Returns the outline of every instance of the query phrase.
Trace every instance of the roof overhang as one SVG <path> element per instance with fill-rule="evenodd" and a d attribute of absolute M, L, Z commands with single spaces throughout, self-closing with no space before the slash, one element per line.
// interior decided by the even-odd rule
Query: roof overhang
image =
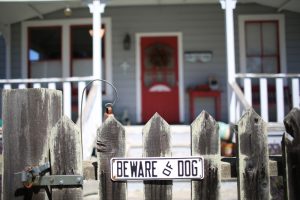
<path fill-rule="evenodd" d="M 0 25 L 16 23 L 25 20 L 35 17 L 43 18 L 43 15 L 59 10 L 66 8 L 68 5 L 70 8 L 85 7 L 87 6 L 85 5 L 93 0 L 34 0 L 0 0 Z M 206 4 L 219 3 L 219 0 L 99 0 L 106 2 L 108 6 L 126 6 L 149 5 L 160 5 L 183 4 Z M 238 3 L 255 3 L 276 8 L 278 12 L 285 10 L 288 10 L 300 13 L 300 1 L 298 0 L 237 0 Z"/>

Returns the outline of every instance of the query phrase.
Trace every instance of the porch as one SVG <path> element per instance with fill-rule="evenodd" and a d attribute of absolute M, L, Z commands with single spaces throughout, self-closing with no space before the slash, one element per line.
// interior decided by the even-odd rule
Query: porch
<path fill-rule="evenodd" d="M 300 74 L 264 74 L 242 73 L 236 73 L 236 82 L 228 83 L 233 91 L 233 96 L 232 96 L 228 106 L 230 110 L 228 119 L 234 120 L 232 121 L 223 121 L 227 123 L 231 122 L 234 123 L 238 120 L 246 109 L 253 107 L 256 111 L 267 122 L 275 122 L 282 123 L 285 115 L 294 107 L 300 107 L 299 100 L 299 84 Z M 90 76 L 88 77 L 51 78 L 31 79 L 16 79 L 0 80 L 0 89 L 13 89 L 36 88 L 42 88 L 57 89 L 63 91 L 63 108 L 64 114 L 76 122 L 80 112 L 81 104 L 84 111 L 87 99 L 86 91 L 83 95 L 84 89 L 90 81 L 94 80 L 94 77 Z M 118 119 L 126 124 L 126 119 L 121 115 L 115 115 Z M 93 104 L 89 103 L 87 109 L 92 109 Z M 227 105 L 222 104 L 221 109 L 226 109 Z M 189 121 L 193 121 L 192 115 L 190 115 Z M 194 116 L 195 117 L 200 113 L 195 113 Z M 95 98 L 92 93 L 91 98 Z M 90 99 L 91 103 L 94 100 Z"/>

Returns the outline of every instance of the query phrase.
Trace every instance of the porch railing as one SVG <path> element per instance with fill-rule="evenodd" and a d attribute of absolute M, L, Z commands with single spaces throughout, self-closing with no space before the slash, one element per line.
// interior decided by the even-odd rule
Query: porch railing
<path fill-rule="evenodd" d="M 79 77 L 57 78 L 48 78 L 26 79 L 10 79 L 0 80 L 0 85 L 1 89 L 13 89 L 36 88 L 45 88 L 62 90 L 63 94 L 63 110 L 64 114 L 70 118 L 72 117 L 72 112 L 78 112 L 81 104 L 81 95 L 85 87 L 89 81 L 94 80 L 94 77 L 90 76 L 86 77 Z M 86 99 L 86 93 L 83 99 L 83 105 Z M 72 107 L 73 104 L 73 109 Z M 76 120 L 78 119 L 73 119 Z"/>
<path fill-rule="evenodd" d="M 300 107 L 299 92 L 299 84 L 300 74 L 261 74 L 241 73 L 237 73 L 236 76 L 236 83 L 230 83 L 231 88 L 235 94 L 236 100 L 235 113 L 230 113 L 230 115 L 235 115 L 235 119 L 238 119 L 243 111 L 252 106 L 262 117 L 266 122 L 283 122 L 284 117 L 289 111 L 293 107 Z"/>

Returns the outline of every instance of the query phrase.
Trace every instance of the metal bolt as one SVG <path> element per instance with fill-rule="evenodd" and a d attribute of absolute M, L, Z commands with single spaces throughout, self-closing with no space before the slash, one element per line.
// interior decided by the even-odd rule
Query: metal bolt
<path fill-rule="evenodd" d="M 64 183 L 65 182 L 61 179 L 59 182 L 60 185 L 63 185 Z"/>

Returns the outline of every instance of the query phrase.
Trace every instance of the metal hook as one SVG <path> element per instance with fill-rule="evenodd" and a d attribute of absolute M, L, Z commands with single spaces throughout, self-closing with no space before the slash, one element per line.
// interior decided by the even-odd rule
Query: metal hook
<path fill-rule="evenodd" d="M 83 157 L 83 142 L 82 144 L 83 139 L 82 136 L 83 138 L 82 129 L 82 118 L 83 114 L 82 109 L 83 99 L 85 91 L 92 83 L 96 81 L 103 82 L 109 85 L 114 89 L 115 97 L 113 102 L 111 103 L 106 103 L 105 105 L 106 109 L 107 107 L 111 107 L 112 108 L 117 101 L 118 99 L 118 92 L 115 86 L 111 83 L 105 80 L 101 79 L 96 79 L 91 81 L 84 87 L 81 98 L 80 113 L 80 126 L 81 138 L 82 154 L 82 159 Z"/>

